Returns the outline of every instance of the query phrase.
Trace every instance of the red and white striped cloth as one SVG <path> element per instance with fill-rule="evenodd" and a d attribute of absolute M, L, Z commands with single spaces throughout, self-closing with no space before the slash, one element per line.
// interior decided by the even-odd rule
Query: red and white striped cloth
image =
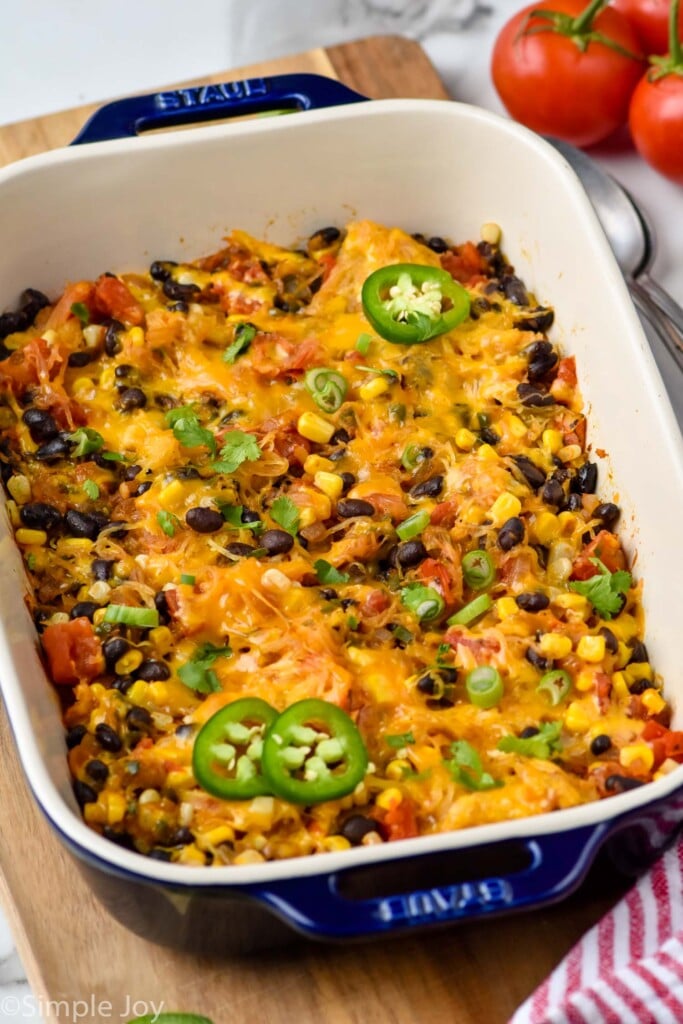
<path fill-rule="evenodd" d="M 509 1024 L 683 1024 L 683 838 L 668 851 L 607 915 L 578 942 L 554 971 L 516 1012 Z"/>

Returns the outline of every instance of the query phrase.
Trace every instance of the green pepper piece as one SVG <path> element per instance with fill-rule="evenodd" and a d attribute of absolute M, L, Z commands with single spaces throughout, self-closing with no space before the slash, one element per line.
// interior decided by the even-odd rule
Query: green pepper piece
<path fill-rule="evenodd" d="M 363 284 L 361 298 L 366 317 L 380 336 L 393 343 L 410 345 L 424 342 L 453 329 L 469 315 L 470 299 L 467 290 L 442 269 L 416 264 L 394 264 L 380 269 L 371 274 Z"/>
<path fill-rule="evenodd" d="M 277 717 L 277 711 L 263 700 L 254 697 L 238 699 L 221 709 L 206 722 L 196 737 L 193 750 L 193 771 L 198 784 L 208 792 L 222 799 L 245 800 L 261 795 L 271 794 L 270 785 L 262 773 L 261 761 L 264 735 Z"/>
<path fill-rule="evenodd" d="M 262 771 L 275 795 L 292 803 L 310 805 L 336 799 L 352 792 L 365 775 L 368 764 L 368 754 L 358 729 L 349 716 L 337 706 L 321 699 L 311 698 L 295 703 L 279 716 L 267 731 L 263 745 Z"/>

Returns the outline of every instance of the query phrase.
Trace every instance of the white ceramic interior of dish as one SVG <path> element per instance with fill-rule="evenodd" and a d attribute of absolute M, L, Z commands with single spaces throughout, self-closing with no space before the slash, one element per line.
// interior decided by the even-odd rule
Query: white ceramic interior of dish
<path fill-rule="evenodd" d="M 590 415 L 589 443 L 600 468 L 599 492 L 603 500 L 617 499 L 623 509 L 621 529 L 638 575 L 644 576 L 648 648 L 657 670 L 665 677 L 680 729 L 683 712 L 683 684 L 678 647 L 683 576 L 679 525 L 683 484 L 682 442 L 666 394 L 620 274 L 583 191 L 561 157 L 537 137 L 518 126 L 476 108 L 438 101 L 391 100 L 61 150 L 27 160 L 0 171 L 0 308 L 11 308 L 24 286 L 36 287 L 56 297 L 65 281 L 93 277 L 103 271 L 145 268 L 152 259 L 191 259 L 216 250 L 231 226 L 289 245 L 320 227 L 359 217 L 461 240 L 479 237 L 480 225 L 491 220 L 502 225 L 505 253 L 539 300 L 556 308 L 553 338 L 566 353 L 576 353 L 580 384 Z M 236 868 L 189 869 L 142 858 L 99 837 L 83 824 L 72 796 L 56 699 L 37 657 L 35 632 L 20 599 L 26 589 L 21 562 L 2 516 L 0 542 L 4 581 L 0 594 L 0 678 L 18 748 L 32 788 L 53 821 L 71 840 L 105 860 L 148 878 L 195 886 L 242 883 L 332 871 L 350 865 L 569 829 L 600 822 L 671 792 L 683 783 L 683 769 L 647 787 L 602 802 L 539 817 L 336 854 Z"/>

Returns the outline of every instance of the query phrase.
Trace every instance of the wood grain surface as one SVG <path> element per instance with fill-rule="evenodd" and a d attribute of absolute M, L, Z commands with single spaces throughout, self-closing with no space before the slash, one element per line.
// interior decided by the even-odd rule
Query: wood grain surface
<path fill-rule="evenodd" d="M 64 1005 L 111 1003 L 112 1008 L 78 1018 L 94 1024 L 126 1020 L 135 1002 L 205 1014 L 218 1024 L 445 1024 L 506 1024 L 515 1009 L 586 930 L 616 901 L 624 886 L 608 869 L 596 870 L 580 892 L 557 907 L 475 924 L 466 924 L 428 935 L 340 948 L 293 942 L 284 949 L 233 959 L 188 956 L 152 945 L 127 931 L 103 911 L 33 803 L 20 768 L 5 714 L 0 704 L 0 900 L 9 917 L 17 946 L 45 1019 L 63 1024 L 72 1017 Z M 209 77 L 214 82 L 276 72 L 301 71 L 334 75 L 371 97 L 402 96 L 448 98 L 437 74 L 417 44 L 398 37 L 379 37 Z M 94 108 L 85 107 L 0 128 L 0 164 L 68 143 Z"/>

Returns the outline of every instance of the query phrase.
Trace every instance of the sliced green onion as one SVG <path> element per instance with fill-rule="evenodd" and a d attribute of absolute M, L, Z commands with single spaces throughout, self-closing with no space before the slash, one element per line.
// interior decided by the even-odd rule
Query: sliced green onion
<path fill-rule="evenodd" d="M 159 614 L 156 609 L 144 608 L 114 604 L 110 604 L 105 611 L 104 622 L 117 623 L 145 628 L 156 628 L 159 624 Z"/>
<path fill-rule="evenodd" d="M 401 602 L 421 621 L 431 621 L 439 617 L 445 606 L 444 601 L 440 594 L 433 588 L 416 583 L 410 583 L 401 592 Z"/>
<path fill-rule="evenodd" d="M 566 697 L 571 687 L 571 678 L 567 672 L 561 669 L 557 669 L 545 673 L 536 688 L 538 692 L 546 693 L 550 700 L 550 704 L 554 706 L 558 705 L 562 699 Z"/>
<path fill-rule="evenodd" d="M 358 338 L 355 345 L 356 350 L 363 356 L 367 355 L 373 337 L 367 333 L 361 333 Z"/>
<path fill-rule="evenodd" d="M 186 574 L 182 573 L 180 579 L 180 583 L 186 585 L 194 585 L 196 581 L 195 576 L 190 574 Z"/>
<path fill-rule="evenodd" d="M 347 381 L 342 374 L 328 368 L 320 367 L 309 370 L 305 375 L 304 382 L 307 389 L 318 407 L 328 413 L 336 411 L 343 403 L 348 387 Z"/>
<path fill-rule="evenodd" d="M 413 470 L 423 459 L 421 454 L 422 450 L 420 446 L 412 444 L 409 444 L 405 449 L 401 458 L 401 464 L 405 470 Z"/>
<path fill-rule="evenodd" d="M 499 703 L 504 693 L 503 683 L 499 672 L 493 666 L 480 666 L 468 672 L 465 682 L 466 689 L 471 703 L 480 708 L 485 709 L 491 708 Z"/>
<path fill-rule="evenodd" d="M 466 605 L 453 615 L 447 621 L 447 625 L 469 625 L 486 613 L 492 606 L 492 600 L 488 594 L 481 594 Z"/>
<path fill-rule="evenodd" d="M 462 565 L 464 580 L 471 589 L 478 590 L 486 588 L 494 581 L 496 573 L 494 565 L 490 555 L 485 550 L 477 549 L 467 553 L 462 560 Z"/>
<path fill-rule="evenodd" d="M 420 534 L 430 522 L 430 513 L 425 510 L 416 513 L 405 520 L 397 527 L 396 532 L 399 538 L 403 541 L 408 540 Z"/>

